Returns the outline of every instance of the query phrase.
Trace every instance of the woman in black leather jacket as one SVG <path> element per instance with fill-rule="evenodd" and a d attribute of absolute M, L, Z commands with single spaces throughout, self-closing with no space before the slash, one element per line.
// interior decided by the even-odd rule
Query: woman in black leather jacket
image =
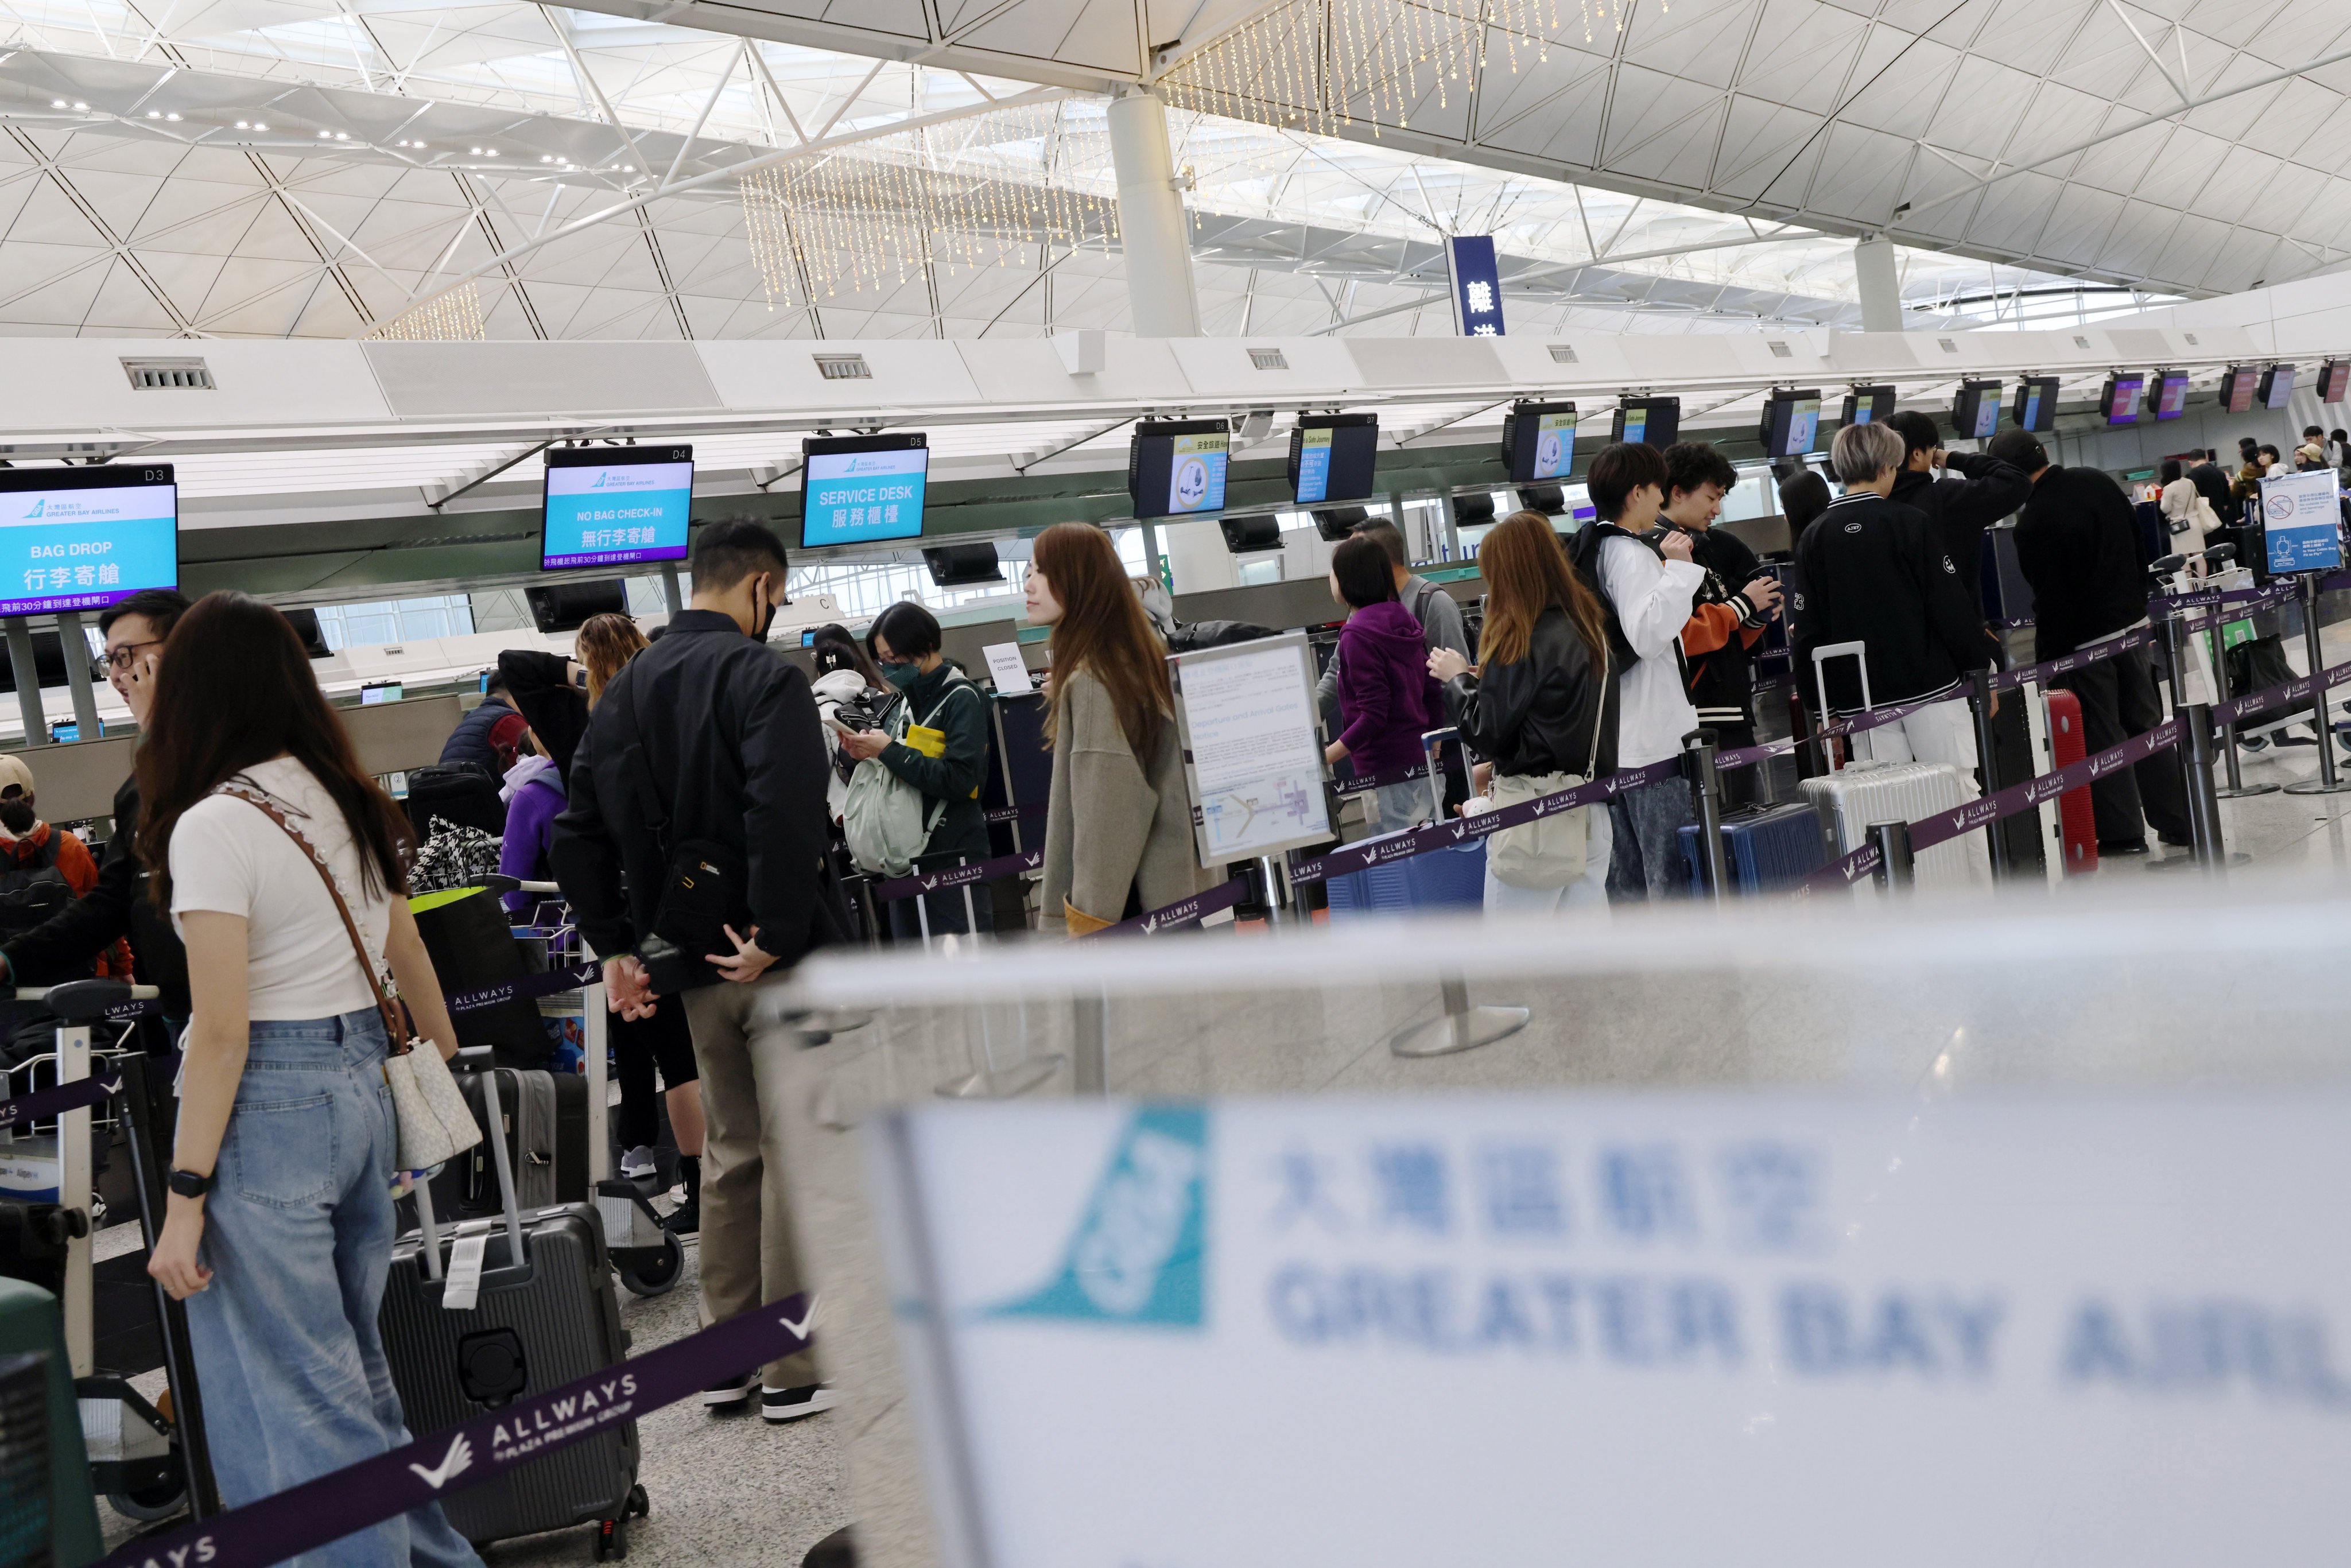
<path fill-rule="evenodd" d="M 1441 682 L 1448 716 L 1470 750 L 1488 759 L 1493 777 L 1487 791 L 1498 805 L 1531 798 L 1616 771 L 1617 677 L 1606 656 L 1605 610 L 1573 570 L 1548 517 L 1522 510 L 1505 519 L 1481 541 L 1479 562 L 1487 589 L 1481 664 L 1473 669 L 1453 650 L 1438 649 L 1429 655 L 1429 672 Z M 1604 886 L 1611 841 L 1607 812 L 1586 808 L 1573 813 L 1586 829 L 1583 874 L 1565 874 L 1545 886 L 1497 877 L 1502 841 L 1520 829 L 1506 830 L 1489 841 L 1486 910 L 1553 912 L 1564 904 L 1606 904 Z"/>

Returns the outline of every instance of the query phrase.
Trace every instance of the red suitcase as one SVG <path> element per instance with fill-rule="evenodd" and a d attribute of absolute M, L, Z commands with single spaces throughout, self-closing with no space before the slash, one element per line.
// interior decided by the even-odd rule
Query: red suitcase
<path fill-rule="evenodd" d="M 2089 786 L 2084 785 L 2065 791 L 2058 800 L 2064 871 L 2069 876 L 2096 870 L 2098 860 L 2095 823 Z M 2079 697 L 2067 691 L 2053 690 L 2047 694 L 2047 709 L 2053 765 L 2060 768 L 2082 759 L 2086 754 Z"/>

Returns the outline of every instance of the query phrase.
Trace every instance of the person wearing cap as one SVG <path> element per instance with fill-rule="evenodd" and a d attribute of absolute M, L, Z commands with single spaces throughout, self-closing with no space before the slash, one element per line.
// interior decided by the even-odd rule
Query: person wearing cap
<path fill-rule="evenodd" d="M 494 779 L 514 764 L 516 745 L 526 727 L 515 706 L 503 672 L 492 672 L 486 680 L 484 701 L 464 716 L 447 739 L 438 760 L 441 766 L 470 766 Z M 505 725 L 507 737 L 502 763 L 494 731 Z"/>

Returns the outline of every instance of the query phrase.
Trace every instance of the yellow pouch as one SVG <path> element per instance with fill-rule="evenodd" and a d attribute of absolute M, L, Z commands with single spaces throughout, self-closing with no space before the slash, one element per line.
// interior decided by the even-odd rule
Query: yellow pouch
<path fill-rule="evenodd" d="M 926 758 L 936 759 L 944 756 L 946 737 L 942 730 L 918 725 L 910 726 L 902 743 Z"/>

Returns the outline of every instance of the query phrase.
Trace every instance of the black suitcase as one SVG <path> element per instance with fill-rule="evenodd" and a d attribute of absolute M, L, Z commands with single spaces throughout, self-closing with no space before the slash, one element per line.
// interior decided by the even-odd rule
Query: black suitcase
<path fill-rule="evenodd" d="M 422 1437 L 536 1392 L 586 1377 L 623 1361 L 627 1347 L 602 1228 L 591 1206 L 562 1204 L 439 1228 L 436 1239 L 407 1235 L 395 1246 L 379 1324 L 410 1432 Z M 645 1512 L 645 1497 L 637 1484 L 640 1451 L 636 1422 L 612 1422 L 587 1438 L 442 1499 L 451 1524 L 475 1545 L 591 1522 L 599 1525 L 596 1557 L 624 1554 L 626 1521 Z M 486 1240 L 477 1299 L 465 1310 L 444 1308 L 445 1275 L 459 1239 L 479 1235 Z M 514 1184 L 499 1141 L 490 1148 L 501 1191 L 510 1198 Z M 497 1084 L 479 1074 L 495 1108 Z"/>
<path fill-rule="evenodd" d="M 518 1202 L 524 1207 L 590 1203 L 588 1092 L 585 1077 L 576 1073 L 497 1069 L 498 1124 L 504 1136 L 511 1169 L 516 1173 Z M 445 1166 L 431 1184 L 436 1215 L 445 1222 L 496 1216 L 504 1207 L 487 1137 L 492 1123 L 482 1082 L 488 1071 L 457 1071 L 454 1075 L 486 1136 Z M 552 1133 L 538 1104 L 552 1096 Z"/>

